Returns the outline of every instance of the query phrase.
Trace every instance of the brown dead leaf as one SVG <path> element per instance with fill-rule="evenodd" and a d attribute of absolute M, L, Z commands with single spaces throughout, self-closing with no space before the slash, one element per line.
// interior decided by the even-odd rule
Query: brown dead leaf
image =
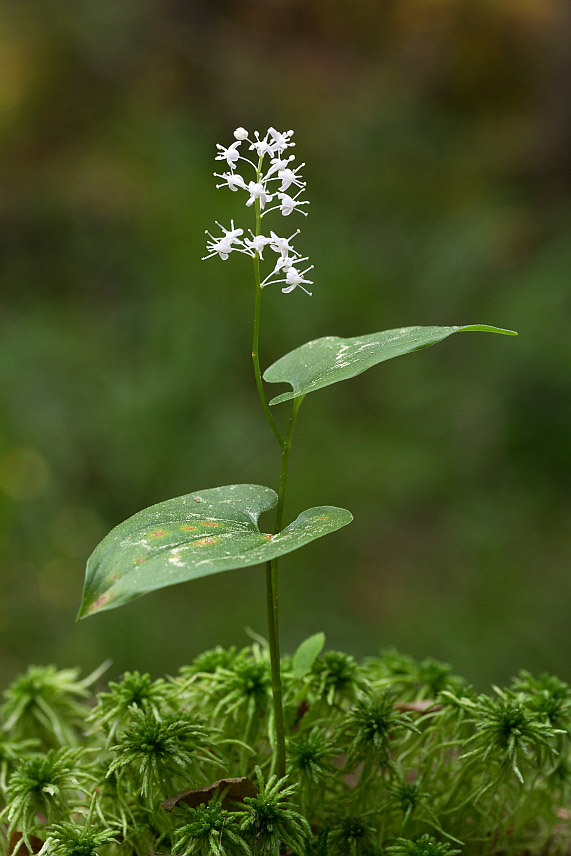
<path fill-rule="evenodd" d="M 222 793 L 222 807 L 228 809 L 236 802 L 242 802 L 245 797 L 253 797 L 257 795 L 259 789 L 249 777 L 239 777 L 237 778 L 224 778 L 202 788 L 183 791 L 178 793 L 164 801 L 161 805 L 167 811 L 172 811 L 180 802 L 193 807 L 207 803 L 218 792 Z"/>
<path fill-rule="evenodd" d="M 32 849 L 30 850 L 23 840 L 22 833 L 15 831 L 10 834 L 8 856 L 30 856 L 39 853 L 44 844 L 43 840 L 36 836 L 32 835 L 29 836 L 29 841 Z"/>
<path fill-rule="evenodd" d="M 423 713 L 441 710 L 444 705 L 435 703 L 433 700 L 418 700 L 420 701 L 406 702 L 397 702 L 393 705 L 395 710 Z"/>

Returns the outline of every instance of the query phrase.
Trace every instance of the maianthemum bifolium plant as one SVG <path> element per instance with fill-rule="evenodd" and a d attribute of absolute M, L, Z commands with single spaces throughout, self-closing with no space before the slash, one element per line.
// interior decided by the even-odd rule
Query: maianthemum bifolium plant
<path fill-rule="evenodd" d="M 306 215 L 307 200 L 300 199 L 306 188 L 299 172 L 305 164 L 294 166 L 292 131 L 280 132 L 271 127 L 262 138 L 257 130 L 251 138 L 246 128 L 238 127 L 228 148 L 218 144 L 216 160 L 226 164 L 227 171 L 213 174 L 222 181 L 217 186 L 246 195 L 245 207 L 251 209 L 251 227 L 247 232 L 231 220 L 229 229 L 216 222 L 220 235 L 208 234 L 206 259 L 216 256 L 225 261 L 236 251 L 252 257 L 254 301 L 252 356 L 255 379 L 263 411 L 282 452 L 278 492 L 260 485 L 240 484 L 203 490 L 154 505 L 115 528 L 96 549 L 88 562 L 80 617 L 120 606 L 145 593 L 198 577 L 264 563 L 266 568 L 268 635 L 270 653 L 277 775 L 285 775 L 285 740 L 280 663 L 278 590 L 278 563 L 281 556 L 348 524 L 353 519 L 350 511 L 330 506 L 311 508 L 283 528 L 289 458 L 296 420 L 303 400 L 311 392 L 352 377 L 381 362 L 432 345 L 459 331 L 485 331 L 515 335 L 512 331 L 481 325 L 446 327 L 409 327 L 345 339 L 331 335 L 300 346 L 261 372 L 259 353 L 261 303 L 264 290 L 281 284 L 281 292 L 288 294 L 298 288 L 310 295 L 306 287 L 313 282 L 304 277 L 313 267 L 300 268 L 309 260 L 292 245 L 300 229 L 285 237 L 261 224 L 269 214 L 277 212 L 285 218 L 297 212 Z M 285 430 L 279 427 L 271 406 L 291 401 L 291 411 Z M 260 532 L 258 516 L 275 507 L 275 521 L 271 532 Z M 268 400 L 263 382 L 289 384 L 292 389 Z M 269 269 L 262 279 L 262 264 Z"/>
<path fill-rule="evenodd" d="M 279 655 L 278 564 L 280 557 L 346 525 L 353 518 L 347 510 L 329 506 L 307 509 L 284 527 L 287 474 L 294 427 L 303 400 L 309 393 L 359 374 L 382 361 L 432 345 L 459 331 L 512 332 L 482 325 L 404 328 L 345 339 L 331 336 L 309 342 L 281 358 L 262 374 L 259 355 L 261 300 L 266 291 L 309 291 L 311 264 L 293 245 L 300 231 L 266 226 L 266 216 L 306 215 L 305 184 L 291 152 L 293 131 L 252 134 L 238 127 L 228 148 L 218 144 L 219 186 L 244 196 L 251 227 L 216 225 L 220 233 L 207 232 L 207 259 L 241 253 L 252 257 L 254 307 L 252 353 L 255 380 L 262 408 L 282 454 L 277 491 L 252 483 L 205 489 L 152 506 L 119 525 L 100 543 L 88 561 L 80 618 L 122 605 L 149 591 L 222 571 L 265 563 L 269 637 L 242 649 L 217 647 L 200 655 L 174 677 L 155 679 L 133 670 L 95 695 L 90 689 L 101 673 L 79 680 L 77 671 L 34 666 L 8 686 L 0 712 L 0 856 L 24 856 L 39 851 L 46 856 L 92 856 L 100 852 L 186 856 L 279 856 L 428 856 L 571 853 L 569 825 L 571 694 L 566 684 L 551 676 L 522 673 L 507 687 L 482 696 L 434 659 L 417 662 L 390 649 L 361 663 L 343 652 L 325 651 L 322 632 L 302 642 L 292 657 Z M 292 388 L 268 400 L 265 383 L 286 383 Z M 258 528 L 260 514 L 274 510 L 271 532 Z M 289 421 L 274 417 L 275 405 L 290 401 Z"/>

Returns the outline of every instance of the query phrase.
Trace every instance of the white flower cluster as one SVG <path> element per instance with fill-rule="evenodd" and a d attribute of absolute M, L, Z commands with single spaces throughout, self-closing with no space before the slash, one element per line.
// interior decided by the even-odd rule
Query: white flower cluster
<path fill-rule="evenodd" d="M 299 173 L 305 163 L 293 168 L 294 154 L 286 155 L 286 150 L 296 145 L 291 140 L 294 131 L 279 132 L 270 127 L 262 139 L 256 130 L 252 141 L 246 129 L 239 127 L 234 132 L 235 141 L 228 147 L 217 144 L 218 153 L 215 159 L 226 162 L 229 171 L 213 174 L 223 182 L 216 187 L 227 187 L 234 192 L 242 190 L 249 194 L 245 206 L 255 205 L 260 214 L 260 219 L 271 211 L 279 210 L 284 217 L 296 211 L 306 216 L 301 207 L 310 203 L 299 199 L 306 187 Z M 263 251 L 267 247 L 278 256 L 272 270 L 261 283 L 262 287 L 277 283 L 283 283 L 282 292 L 288 293 L 299 287 L 308 294 L 312 294 L 304 286 L 313 282 L 303 277 L 313 266 L 299 270 L 300 264 L 308 260 L 295 250 L 291 243 L 298 233 L 299 229 L 288 238 L 280 237 L 272 230 L 268 236 L 248 230 L 250 237 L 244 236 L 244 230 L 236 227 L 232 219 L 229 230 L 216 221 L 222 235 L 213 235 L 207 231 L 206 260 L 216 255 L 225 260 L 234 250 L 263 260 Z M 255 171 L 254 179 L 248 181 L 236 170 L 241 161 Z M 244 143 L 249 144 L 247 151 L 255 152 L 258 162 L 240 153 L 240 148 Z M 269 167 L 262 173 L 264 158 L 269 158 Z M 274 206 L 265 207 L 274 201 Z"/>

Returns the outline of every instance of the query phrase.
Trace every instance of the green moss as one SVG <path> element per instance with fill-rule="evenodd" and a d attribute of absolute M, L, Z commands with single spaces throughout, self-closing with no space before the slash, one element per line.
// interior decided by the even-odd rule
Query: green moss
<path fill-rule="evenodd" d="M 419 662 L 391 651 L 360 663 L 341 652 L 324 652 L 303 676 L 295 677 L 289 658 L 284 658 L 284 691 L 288 740 L 288 778 L 279 780 L 272 774 L 274 735 L 268 684 L 268 651 L 260 642 L 241 650 L 219 648 L 198 658 L 175 678 L 155 680 L 134 671 L 91 696 L 75 672 L 36 668 L 7 688 L 0 751 L 3 774 L 0 780 L 0 854 L 9 853 L 9 836 L 21 834 L 29 848 L 45 845 L 45 856 L 133 856 L 142 852 L 183 856 L 276 856 L 284 848 L 300 856 L 477 856 L 511 856 L 567 853 L 571 832 L 564 810 L 569 803 L 571 784 L 569 687 L 557 678 L 520 672 L 507 688 L 478 695 L 444 665 L 430 660 Z M 30 715 L 50 703 L 55 715 Z M 67 735 L 69 745 L 51 748 Z"/>

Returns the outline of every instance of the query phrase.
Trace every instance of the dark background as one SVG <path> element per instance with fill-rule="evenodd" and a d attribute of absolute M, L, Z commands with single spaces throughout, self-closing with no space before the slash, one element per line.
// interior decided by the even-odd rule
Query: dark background
<path fill-rule="evenodd" d="M 2 685 L 29 662 L 92 667 L 112 656 L 114 675 L 127 667 L 172 672 L 204 647 L 246 643 L 245 625 L 265 633 L 263 568 L 236 571 L 157 593 L 75 625 L 86 557 L 109 528 L 148 504 L 194 490 L 248 480 L 276 487 L 278 449 L 259 408 L 251 371 L 252 270 L 244 257 L 202 262 L 205 227 L 246 213 L 232 194 L 213 188 L 215 142 L 230 144 L 234 127 L 295 129 L 298 160 L 305 160 L 311 216 L 285 222 L 302 226 L 301 246 L 314 264 L 314 295 L 265 293 L 261 359 L 264 366 L 303 342 L 327 334 L 350 336 L 412 324 L 486 323 L 517 329 L 518 339 L 467 333 L 309 397 L 301 411 L 292 460 L 287 519 L 315 504 L 340 504 L 355 513 L 351 526 L 283 560 L 281 586 L 283 648 L 288 651 L 313 632 L 324 629 L 329 644 L 362 657 L 392 644 L 418 657 L 438 656 L 480 686 L 505 680 L 521 666 L 571 679 L 570 664 L 571 268 L 571 6 L 564 0 L 353 0 L 252 0 L 245 2 L 118 0 L 2 2 L 0 8 L 0 252 L 0 678 Z"/>

